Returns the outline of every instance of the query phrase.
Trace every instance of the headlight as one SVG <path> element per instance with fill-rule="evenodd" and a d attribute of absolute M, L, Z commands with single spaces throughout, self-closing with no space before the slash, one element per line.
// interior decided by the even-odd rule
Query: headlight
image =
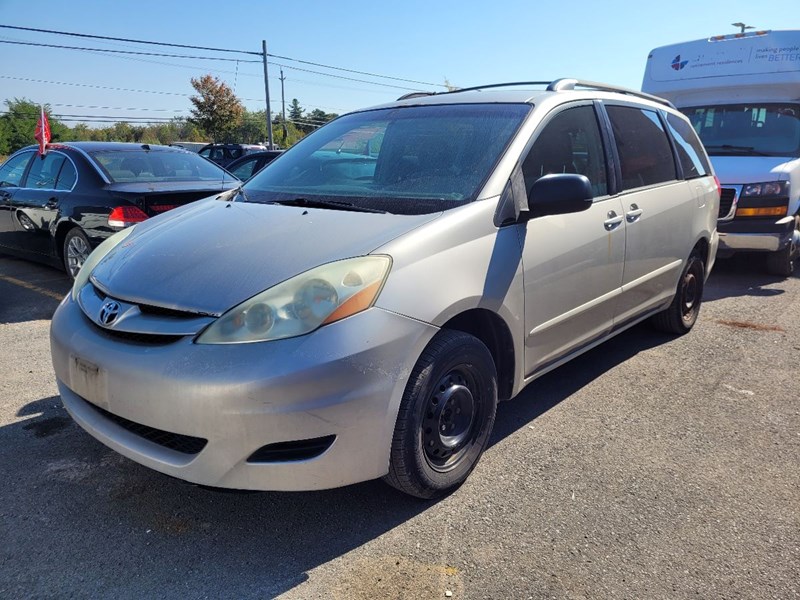
<path fill-rule="evenodd" d="M 129 227 L 114 234 L 105 240 L 93 250 L 80 269 L 74 281 L 72 289 L 72 299 L 76 301 L 78 293 L 87 283 L 92 272 L 99 262 L 106 256 L 128 236 L 132 233 L 134 227 Z"/>
<path fill-rule="evenodd" d="M 787 194 L 788 182 L 774 181 L 776 182 L 771 182 L 748 184 L 743 187 L 742 194 L 743 197 L 763 196 L 777 196 Z"/>
<path fill-rule="evenodd" d="M 200 334 L 195 342 L 203 344 L 222 344 L 255 342 L 281 339 L 307 334 L 322 326 L 342 319 L 367 309 L 373 305 L 379 294 L 391 266 L 391 259 L 387 256 L 368 256 L 339 261 L 320 266 L 277 285 L 255 296 L 225 313 Z"/>

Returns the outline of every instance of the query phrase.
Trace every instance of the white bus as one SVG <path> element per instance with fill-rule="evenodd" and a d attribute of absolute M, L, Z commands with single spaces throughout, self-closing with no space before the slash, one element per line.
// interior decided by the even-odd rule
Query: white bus
<path fill-rule="evenodd" d="M 777 275 L 790 276 L 800 247 L 800 30 L 754 32 L 720 36 L 655 48 L 648 57 L 641 91 L 667 98 L 689 117 L 706 148 L 722 185 L 718 230 L 720 234 L 719 256 L 740 252 L 767 252 L 767 271 Z"/>

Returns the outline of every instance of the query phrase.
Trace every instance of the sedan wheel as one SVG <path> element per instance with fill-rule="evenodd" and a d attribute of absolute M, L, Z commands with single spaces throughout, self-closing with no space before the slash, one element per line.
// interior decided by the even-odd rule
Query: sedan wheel
<path fill-rule="evenodd" d="M 65 269 L 72 279 L 75 279 L 80 269 L 88 258 L 91 252 L 91 247 L 88 239 L 84 232 L 78 227 L 73 227 L 67 234 L 64 241 L 63 255 Z"/>

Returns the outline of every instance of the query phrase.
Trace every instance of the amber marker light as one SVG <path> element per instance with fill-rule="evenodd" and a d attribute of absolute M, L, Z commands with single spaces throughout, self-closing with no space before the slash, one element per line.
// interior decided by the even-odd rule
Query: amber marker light
<path fill-rule="evenodd" d="M 736 217 L 781 217 L 786 215 L 786 206 L 780 207 L 769 207 L 747 208 L 738 208 L 736 211 Z"/>

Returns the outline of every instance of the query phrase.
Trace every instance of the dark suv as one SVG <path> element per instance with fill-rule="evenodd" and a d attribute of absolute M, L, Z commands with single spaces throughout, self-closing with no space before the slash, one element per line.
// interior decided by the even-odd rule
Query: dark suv
<path fill-rule="evenodd" d="M 206 145 L 197 152 L 202 156 L 224 167 L 233 161 L 250 153 L 262 151 L 267 149 L 265 146 L 252 144 L 219 144 L 214 143 Z"/>

